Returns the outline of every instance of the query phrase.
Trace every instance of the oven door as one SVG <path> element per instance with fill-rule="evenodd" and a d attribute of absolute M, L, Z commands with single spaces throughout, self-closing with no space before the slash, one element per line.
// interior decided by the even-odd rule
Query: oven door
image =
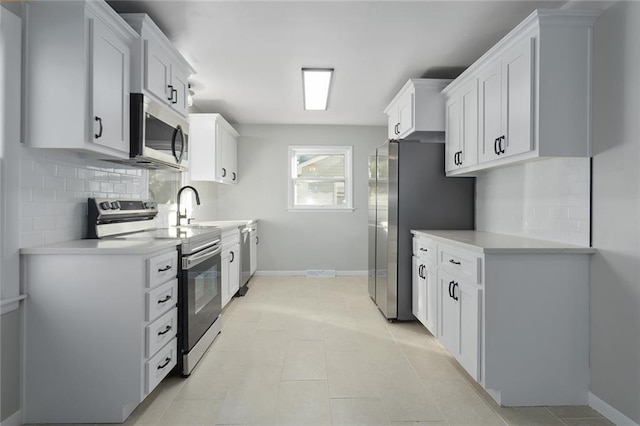
<path fill-rule="evenodd" d="M 182 321 L 182 333 L 181 343 L 183 353 L 189 352 L 217 319 L 221 313 L 221 248 L 219 244 L 193 254 L 182 257 L 181 299 L 179 305 Z"/>

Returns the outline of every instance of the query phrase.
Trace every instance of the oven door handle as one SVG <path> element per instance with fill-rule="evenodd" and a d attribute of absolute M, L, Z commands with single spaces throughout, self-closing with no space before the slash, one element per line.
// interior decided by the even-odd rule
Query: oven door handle
<path fill-rule="evenodd" d="M 215 245 L 210 248 L 191 256 L 184 257 L 182 260 L 182 269 L 187 270 L 203 262 L 208 259 L 217 255 L 221 253 L 221 246 Z"/>

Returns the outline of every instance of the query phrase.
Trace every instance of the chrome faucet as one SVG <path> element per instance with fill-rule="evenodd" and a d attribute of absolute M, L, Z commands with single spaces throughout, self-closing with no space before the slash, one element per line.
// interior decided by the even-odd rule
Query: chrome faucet
<path fill-rule="evenodd" d="M 176 226 L 180 226 L 180 220 L 183 218 L 187 218 L 187 213 L 185 208 L 185 213 L 183 216 L 180 212 L 180 199 L 182 192 L 186 189 L 190 189 L 194 192 L 196 199 L 196 204 L 200 206 L 200 201 L 198 191 L 193 187 L 188 185 L 181 188 L 180 188 L 177 194 L 177 215 Z"/>

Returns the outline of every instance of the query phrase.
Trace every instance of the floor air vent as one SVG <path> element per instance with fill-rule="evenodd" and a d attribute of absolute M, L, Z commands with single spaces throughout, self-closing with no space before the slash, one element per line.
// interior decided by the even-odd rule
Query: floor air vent
<path fill-rule="evenodd" d="M 336 271 L 334 270 L 306 270 L 305 272 L 305 276 L 308 277 L 335 277 L 336 275 Z"/>

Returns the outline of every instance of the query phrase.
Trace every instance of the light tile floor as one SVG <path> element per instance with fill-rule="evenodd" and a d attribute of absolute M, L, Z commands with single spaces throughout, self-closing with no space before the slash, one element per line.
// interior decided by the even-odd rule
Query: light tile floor
<path fill-rule="evenodd" d="M 189 378 L 168 377 L 131 415 L 125 424 L 182 425 L 458 425 L 569 425 L 599 426 L 612 424 L 589 407 L 539 407 L 505 408 L 497 406 L 428 332 L 418 323 L 390 323 L 384 319 L 368 296 L 366 277 L 309 278 L 299 277 L 253 277 L 246 297 L 233 299 L 223 313 L 223 330 Z"/>

